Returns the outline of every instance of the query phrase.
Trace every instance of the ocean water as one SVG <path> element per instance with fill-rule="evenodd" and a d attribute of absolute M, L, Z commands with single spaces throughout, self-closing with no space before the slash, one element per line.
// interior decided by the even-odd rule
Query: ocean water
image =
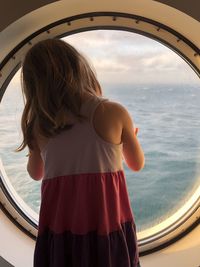
<path fill-rule="evenodd" d="M 144 85 L 104 86 L 104 96 L 119 102 L 123 104 L 128 110 L 132 117 L 135 124 L 139 129 L 138 137 L 145 153 L 146 163 L 144 169 L 139 172 L 134 172 L 128 169 L 124 163 L 124 166 L 130 199 L 138 230 L 141 230 L 154 225 L 171 215 L 182 206 L 185 202 L 192 194 L 199 184 L 200 180 L 200 102 L 200 88 L 197 86 L 185 85 Z M 7 174 L 12 184 L 17 192 L 21 197 L 34 211 L 38 212 L 40 205 L 40 188 L 41 182 L 34 181 L 29 176 L 26 170 L 26 151 L 18 153 L 13 152 L 21 142 L 20 119 L 23 106 L 22 98 L 19 86 L 10 85 L 4 96 L 0 106 L 0 156 Z"/>

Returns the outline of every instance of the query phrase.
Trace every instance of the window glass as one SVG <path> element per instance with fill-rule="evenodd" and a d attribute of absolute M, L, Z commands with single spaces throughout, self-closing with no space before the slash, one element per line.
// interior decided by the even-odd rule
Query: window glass
<path fill-rule="evenodd" d="M 87 57 L 96 70 L 98 78 L 102 86 L 104 96 L 121 103 L 127 108 L 132 117 L 135 124 L 139 129 L 138 137 L 145 153 L 146 164 L 143 170 L 139 172 L 133 172 L 124 165 L 130 199 L 138 230 L 143 230 L 154 225 L 170 216 L 187 201 L 200 183 L 199 174 L 199 150 L 200 123 L 199 119 L 200 109 L 200 92 L 199 79 L 192 69 L 176 54 L 168 48 L 157 42 L 146 37 L 129 32 L 100 30 L 75 34 L 64 38 L 68 42 L 73 45 Z M 25 202 L 38 213 L 40 202 L 40 182 L 33 181 L 26 172 L 27 150 L 17 154 L 14 150 L 21 142 L 20 119 L 23 107 L 19 75 L 19 71 L 10 83 L 0 106 L 0 156 L 8 176 L 16 190 Z"/>
<path fill-rule="evenodd" d="M 37 182 L 31 179 L 28 174 L 26 168 L 28 148 L 19 153 L 14 150 L 20 145 L 22 140 L 22 136 L 20 122 L 23 109 L 23 99 L 21 91 L 20 80 L 20 69 L 13 78 L 10 83 L 5 93 L 1 102 L 0 109 L 0 158 L 7 175 L 16 191 L 25 203 L 27 204 L 37 213 L 39 212 L 40 200 L 40 186 L 41 182 Z"/>

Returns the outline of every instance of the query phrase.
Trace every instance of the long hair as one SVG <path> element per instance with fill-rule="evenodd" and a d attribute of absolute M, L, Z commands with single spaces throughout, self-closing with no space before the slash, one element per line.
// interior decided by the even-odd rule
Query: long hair
<path fill-rule="evenodd" d="M 38 133 L 45 137 L 49 138 L 54 136 L 64 129 L 70 128 L 73 125 L 66 125 L 66 115 L 69 111 L 80 120 L 81 120 L 80 108 L 82 103 L 82 97 L 84 92 L 88 92 L 94 95 L 98 94 L 102 95 L 101 87 L 94 73 L 86 60 L 75 48 L 63 41 L 58 39 L 47 39 L 36 44 L 27 52 L 22 65 L 21 79 L 23 96 L 24 96 L 25 104 L 21 120 L 21 125 L 23 136 L 23 141 L 16 151 L 21 151 L 27 146 L 31 149 L 33 148 L 32 143 L 34 136 L 33 132 L 36 124 Z"/>

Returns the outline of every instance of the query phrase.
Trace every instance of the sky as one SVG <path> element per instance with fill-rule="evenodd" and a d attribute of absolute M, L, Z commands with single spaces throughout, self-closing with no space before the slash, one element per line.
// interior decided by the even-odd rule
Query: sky
<path fill-rule="evenodd" d="M 82 53 L 88 60 L 95 70 L 98 78 L 101 84 L 119 84 L 182 84 L 199 84 L 199 79 L 196 74 L 186 62 L 178 55 L 170 49 L 157 41 L 138 34 L 124 31 L 115 30 L 95 30 L 71 35 L 62 39 L 64 40 L 72 45 Z M 13 82 L 19 83 L 19 73 L 16 74 Z"/>
<path fill-rule="evenodd" d="M 144 36 L 134 33 L 124 31 L 104 30 L 96 30 L 76 34 L 63 38 L 63 39 L 76 47 L 81 53 L 87 57 L 94 67 L 100 82 L 111 83 L 115 83 L 142 84 L 140 83 L 166 84 L 199 83 L 199 79 L 196 74 L 186 62 L 178 55 L 173 51 L 159 42 Z"/>

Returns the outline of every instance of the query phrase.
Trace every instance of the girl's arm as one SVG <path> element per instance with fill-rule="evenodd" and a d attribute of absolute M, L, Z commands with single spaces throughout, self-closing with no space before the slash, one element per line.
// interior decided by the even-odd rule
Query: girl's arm
<path fill-rule="evenodd" d="M 134 128 L 132 120 L 127 110 L 123 108 L 122 111 L 122 133 L 121 137 L 123 145 L 123 152 L 124 158 L 129 168 L 135 171 L 139 171 L 143 168 L 145 163 L 145 159 L 143 151 L 137 138 L 137 136 L 138 128 Z"/>
<path fill-rule="evenodd" d="M 33 141 L 33 149 L 29 151 L 29 157 L 27 165 L 27 170 L 30 176 L 35 180 L 39 180 L 43 178 L 44 174 L 44 166 L 43 161 L 41 157 L 39 146 L 37 145 L 36 141 Z"/>
<path fill-rule="evenodd" d="M 141 147 L 137 138 L 137 133 L 138 129 L 136 128 L 134 129 L 132 120 L 128 112 L 121 104 L 114 102 L 106 101 L 99 105 L 95 111 L 93 123 L 95 130 L 101 138 L 102 137 L 105 141 L 115 144 L 123 143 L 123 155 L 126 162 L 129 168 L 135 171 L 138 171 L 144 167 L 145 160 L 143 151 Z"/>

